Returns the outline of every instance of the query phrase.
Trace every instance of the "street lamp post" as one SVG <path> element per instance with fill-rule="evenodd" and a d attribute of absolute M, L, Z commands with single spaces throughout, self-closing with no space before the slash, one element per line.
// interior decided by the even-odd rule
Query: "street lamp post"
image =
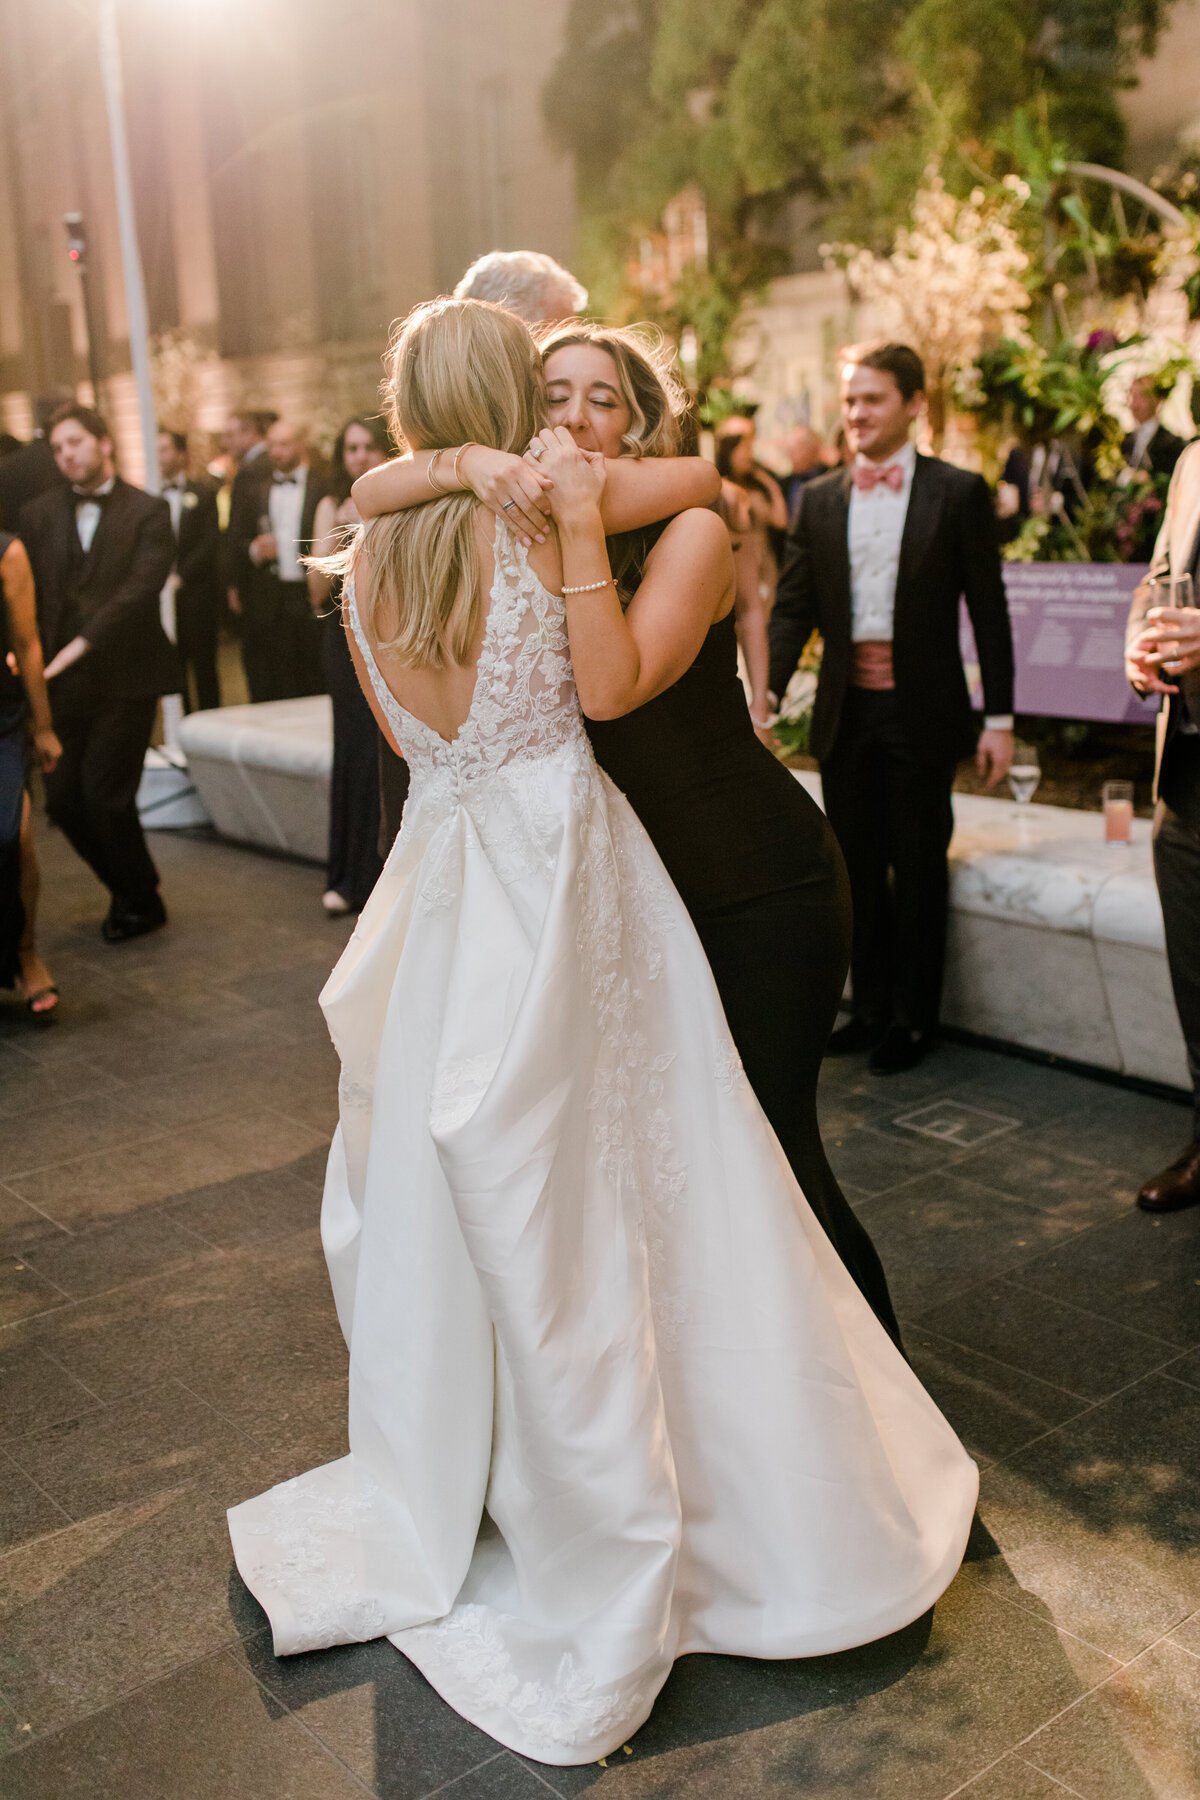
<path fill-rule="evenodd" d="M 124 109 L 122 67 L 115 0 L 98 0 L 99 59 L 108 120 L 133 373 L 137 392 L 143 447 L 146 491 L 157 494 L 160 481 L 157 447 L 157 426 L 151 375 L 148 316 L 141 259 L 137 236 Z"/>

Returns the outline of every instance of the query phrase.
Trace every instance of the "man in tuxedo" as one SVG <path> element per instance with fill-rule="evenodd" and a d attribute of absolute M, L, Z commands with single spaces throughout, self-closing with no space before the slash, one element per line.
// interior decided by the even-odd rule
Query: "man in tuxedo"
<path fill-rule="evenodd" d="M 1155 394 L 1148 377 L 1138 377 L 1132 382 L 1129 395 L 1129 407 L 1135 422 L 1135 430 L 1124 437 L 1122 449 L 1128 469 L 1158 476 L 1172 476 L 1184 446 L 1183 440 L 1162 426 L 1159 417 L 1161 403 Z"/>
<path fill-rule="evenodd" d="M 1195 1100 L 1192 1141 L 1174 1162 L 1142 1185 L 1136 1204 L 1150 1212 L 1171 1211 L 1200 1203 L 1200 607 L 1173 605 L 1172 582 L 1188 574 L 1200 590 L 1200 439 L 1184 447 L 1172 477 L 1164 520 L 1147 576 L 1133 595 L 1127 629 L 1126 673 L 1137 692 L 1164 696 L 1158 720 L 1153 837 L 1154 866 L 1163 914 L 1168 961 L 1175 1001 L 1186 1044 Z"/>
<path fill-rule="evenodd" d="M 35 428 L 33 438 L 0 463 L 0 530 L 17 533 L 23 507 L 31 500 L 47 490 L 62 485 L 62 478 L 46 436 L 52 416 L 58 408 L 74 400 L 70 389 L 58 389 L 51 393 L 38 396 L 34 402 Z"/>
<path fill-rule="evenodd" d="M 246 410 L 231 414 L 222 437 L 224 449 L 234 459 L 236 466 L 229 492 L 229 506 L 223 531 L 222 566 L 230 614 L 240 616 L 241 608 L 238 586 L 239 568 L 232 532 L 233 523 L 252 511 L 255 521 L 262 510 L 261 499 L 250 500 L 250 495 L 265 487 L 270 478 L 270 462 L 267 453 L 266 434 L 279 417 L 271 410 Z"/>
<path fill-rule="evenodd" d="M 158 447 L 162 497 L 167 500 L 176 547 L 175 567 L 173 571 L 176 641 L 183 672 L 183 697 L 186 710 L 192 710 L 191 684 L 194 680 L 196 709 L 202 710 L 220 707 L 217 658 L 221 586 L 219 570 L 219 526 L 216 496 L 211 484 L 188 479 L 188 440 L 183 432 L 159 431 Z"/>
<path fill-rule="evenodd" d="M 40 636 L 48 659 L 45 671 L 63 756 L 45 782 L 47 812 L 113 896 L 101 933 L 108 943 L 126 940 L 156 929 L 167 921 L 156 872 L 137 815 L 136 797 L 159 696 L 179 690 L 178 659 L 160 623 L 160 596 L 176 555 L 168 504 L 123 481 L 115 472 L 112 442 L 105 420 L 93 410 L 73 403 L 54 414 L 48 436 L 64 484 L 32 500 L 22 511 L 21 532 L 35 576 Z"/>
<path fill-rule="evenodd" d="M 306 434 L 301 426 L 281 419 L 270 426 L 267 437 L 268 480 L 247 486 L 231 511 L 229 528 L 242 618 L 242 654 L 252 702 L 259 702 L 324 692 L 319 629 L 311 608 L 302 557 L 311 550 L 316 509 L 324 489 L 311 463 Z"/>
<path fill-rule="evenodd" d="M 914 1067 L 935 1039 L 944 964 L 953 779 L 957 762 L 974 745 L 974 725 L 959 647 L 960 598 L 965 595 L 981 660 L 986 716 L 977 751 L 979 769 L 993 786 L 1006 774 L 1012 755 L 1013 653 L 991 498 L 983 478 L 916 452 L 908 435 L 925 402 L 921 359 L 907 345 L 885 344 L 848 351 L 842 371 L 842 416 L 853 464 L 803 486 L 769 627 L 770 687 L 782 696 L 812 631 L 820 632 L 824 647 L 811 731 L 812 752 L 820 761 L 825 807 L 845 855 L 853 897 L 852 1019 L 832 1035 L 831 1054 L 870 1051 L 872 1072 L 883 1075 Z"/>

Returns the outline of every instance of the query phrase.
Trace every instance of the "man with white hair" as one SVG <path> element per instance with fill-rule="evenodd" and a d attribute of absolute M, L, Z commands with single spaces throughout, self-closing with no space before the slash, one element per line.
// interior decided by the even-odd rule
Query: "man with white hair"
<path fill-rule="evenodd" d="M 503 306 L 531 325 L 553 322 L 581 312 L 587 304 L 587 290 L 564 268 L 547 254 L 531 251 L 494 251 L 476 259 L 454 290 L 454 298 L 487 301 Z"/>

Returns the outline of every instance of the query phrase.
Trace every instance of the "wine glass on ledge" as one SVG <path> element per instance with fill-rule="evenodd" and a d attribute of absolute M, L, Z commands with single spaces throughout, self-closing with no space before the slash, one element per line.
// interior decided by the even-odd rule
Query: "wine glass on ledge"
<path fill-rule="evenodd" d="M 1014 799 L 1023 807 L 1031 801 L 1041 779 L 1040 760 L 1036 746 L 1017 740 L 1014 744 L 1013 759 L 1008 772 L 1008 782 Z"/>

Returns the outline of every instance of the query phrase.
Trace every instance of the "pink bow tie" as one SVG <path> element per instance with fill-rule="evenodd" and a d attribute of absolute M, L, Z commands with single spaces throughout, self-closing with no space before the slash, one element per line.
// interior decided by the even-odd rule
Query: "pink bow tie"
<path fill-rule="evenodd" d="M 903 486 L 904 472 L 900 464 L 894 462 L 881 465 L 869 463 L 856 464 L 853 473 L 854 484 L 860 491 L 869 492 L 878 484 L 882 482 L 894 493 L 898 493 Z"/>

